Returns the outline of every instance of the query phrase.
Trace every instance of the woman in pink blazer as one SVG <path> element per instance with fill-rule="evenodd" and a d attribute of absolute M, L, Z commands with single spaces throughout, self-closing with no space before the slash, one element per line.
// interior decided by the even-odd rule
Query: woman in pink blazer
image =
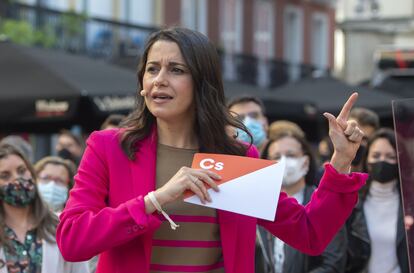
<path fill-rule="evenodd" d="M 356 173 L 348 174 L 351 162 L 361 141 L 363 134 L 355 122 L 347 121 L 348 114 L 358 95 L 354 93 L 344 106 L 338 118 L 326 113 L 330 128 L 330 135 L 336 150 L 330 164 L 326 164 L 326 171 L 309 204 L 304 207 L 281 192 L 274 223 L 224 211 L 211 209 L 202 210 L 200 206 L 182 204 L 182 193 L 187 190 L 193 191 L 203 202 L 210 202 L 210 196 L 206 189 L 207 185 L 218 191 L 215 181 L 221 180 L 218 175 L 210 171 L 190 168 L 187 163 L 195 151 L 259 157 L 256 148 L 242 143 L 226 133 L 228 128 L 235 127 L 246 131 L 245 127 L 226 110 L 224 94 L 218 56 L 214 47 L 205 36 L 197 32 L 181 28 L 172 28 L 157 32 L 150 36 L 141 59 L 138 74 L 142 98 L 135 112 L 130 115 L 122 129 L 112 129 L 92 133 L 87 142 L 87 147 L 75 178 L 75 185 L 60 220 L 57 232 L 57 241 L 63 255 L 69 261 L 83 261 L 100 254 L 97 273 L 164 272 L 205 272 L 254 273 L 254 253 L 256 224 L 260 224 L 282 240 L 303 252 L 316 255 L 321 253 L 348 217 L 357 201 L 357 191 L 366 181 L 366 175 Z M 172 218 L 170 222 L 155 212 L 164 210 Z M 169 230 L 176 227 L 175 221 L 181 226 L 176 230 Z"/>

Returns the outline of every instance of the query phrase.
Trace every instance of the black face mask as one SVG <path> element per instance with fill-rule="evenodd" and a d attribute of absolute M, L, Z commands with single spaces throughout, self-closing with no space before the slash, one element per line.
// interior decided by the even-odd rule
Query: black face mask
<path fill-rule="evenodd" d="M 332 156 L 326 155 L 320 155 L 320 157 L 321 163 L 328 162 L 330 161 L 331 157 Z"/>
<path fill-rule="evenodd" d="M 373 163 L 368 163 L 368 170 L 369 174 L 372 179 L 381 183 L 386 183 L 391 181 L 397 178 L 398 176 L 398 166 L 396 163 L 394 164 L 389 163 L 385 161 L 381 161 Z"/>
<path fill-rule="evenodd" d="M 57 154 L 58 156 L 64 159 L 74 160 L 73 159 L 73 157 L 70 151 L 65 148 L 62 149 L 57 152 Z"/>
<path fill-rule="evenodd" d="M 360 145 L 353 160 L 351 164 L 353 166 L 358 166 L 361 162 L 366 149 L 367 148 L 363 145 Z"/>
<path fill-rule="evenodd" d="M 78 165 L 79 161 L 80 161 L 78 157 L 74 156 L 68 149 L 64 148 L 60 150 L 57 153 L 58 156 L 64 159 L 70 160 L 76 164 Z"/>

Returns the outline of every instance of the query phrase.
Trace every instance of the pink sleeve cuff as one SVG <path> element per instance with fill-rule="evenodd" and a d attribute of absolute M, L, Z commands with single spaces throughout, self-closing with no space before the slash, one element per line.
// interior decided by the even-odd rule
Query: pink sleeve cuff
<path fill-rule="evenodd" d="M 334 167 L 328 163 L 324 165 L 325 169 L 324 175 L 323 175 L 318 188 L 323 189 L 329 190 L 334 192 L 345 193 L 349 193 L 358 191 L 365 183 L 369 175 L 365 173 L 360 173 L 356 172 L 348 174 L 344 174 L 338 173 Z"/>
<path fill-rule="evenodd" d="M 162 223 L 159 218 L 151 214 L 146 214 L 145 211 L 145 206 L 144 197 L 142 196 L 138 196 L 138 197 L 130 200 L 126 202 L 127 209 L 134 220 L 136 222 L 138 229 L 142 230 L 146 229 L 153 230 L 157 229 L 160 225 Z"/>

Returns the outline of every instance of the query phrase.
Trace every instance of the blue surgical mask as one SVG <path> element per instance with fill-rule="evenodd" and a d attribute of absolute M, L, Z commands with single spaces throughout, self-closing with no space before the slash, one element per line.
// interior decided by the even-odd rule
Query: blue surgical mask
<path fill-rule="evenodd" d="M 263 124 L 259 121 L 255 119 L 251 118 L 247 116 L 243 121 L 244 125 L 246 126 L 248 130 L 251 134 L 253 138 L 253 144 L 258 147 L 259 146 L 265 141 L 266 137 L 266 133 L 264 129 Z M 238 139 L 245 142 L 250 142 L 250 138 L 247 133 L 242 130 L 238 129 L 237 128 L 238 135 Z"/>
<path fill-rule="evenodd" d="M 58 211 L 62 209 L 68 197 L 68 188 L 62 185 L 57 183 L 54 181 L 47 181 L 46 183 L 42 182 L 37 183 L 38 189 L 42 198 L 54 211 Z"/>

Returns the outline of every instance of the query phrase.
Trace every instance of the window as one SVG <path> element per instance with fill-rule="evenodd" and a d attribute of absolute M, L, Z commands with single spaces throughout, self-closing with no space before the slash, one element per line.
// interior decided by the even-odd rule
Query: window
<path fill-rule="evenodd" d="M 228 80 L 232 80 L 236 79 L 236 71 L 234 55 L 236 53 L 240 53 L 242 50 L 242 32 L 243 24 L 242 20 L 243 8 L 243 0 L 224 0 L 220 2 L 220 17 L 222 20 L 220 21 L 221 39 L 222 48 L 224 51 L 224 78 Z"/>
<path fill-rule="evenodd" d="M 258 57 L 258 66 L 257 83 L 259 86 L 266 87 L 270 84 L 269 71 L 269 64 L 268 60 L 273 58 L 275 49 L 274 48 L 274 2 L 272 1 L 256 0 L 254 3 L 254 31 L 253 35 L 254 43 L 254 55 Z"/>
<path fill-rule="evenodd" d="M 207 0 L 182 0 L 181 4 L 181 18 L 182 26 L 198 31 L 204 34 L 207 34 Z"/>
<path fill-rule="evenodd" d="M 284 12 L 284 20 L 283 18 L 284 26 L 284 58 L 287 63 L 288 61 L 288 69 L 289 79 L 292 81 L 296 80 L 300 78 L 301 70 L 301 65 L 303 61 L 303 12 L 300 8 L 292 6 L 287 6 Z"/>
<path fill-rule="evenodd" d="M 314 66 L 319 70 L 325 71 L 328 66 L 329 47 L 328 30 L 328 19 L 326 14 L 320 13 L 316 13 L 312 15 L 311 30 L 312 35 L 311 39 L 312 43 L 311 44 L 311 61 Z"/>

